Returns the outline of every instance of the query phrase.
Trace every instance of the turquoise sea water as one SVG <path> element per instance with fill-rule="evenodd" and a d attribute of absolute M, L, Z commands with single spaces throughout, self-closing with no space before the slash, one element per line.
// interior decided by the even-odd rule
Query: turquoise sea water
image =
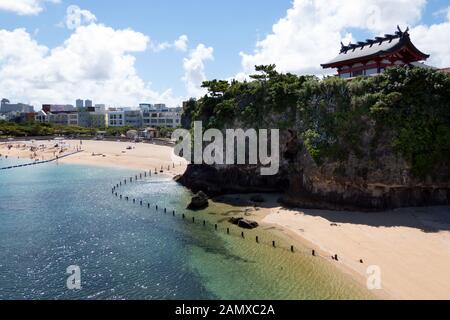
<path fill-rule="evenodd" d="M 327 264 L 317 262 L 311 258 L 293 254 L 227 235 L 210 228 L 171 217 L 174 208 L 178 215 L 185 212 L 189 220 L 193 215 L 184 211 L 190 195 L 188 191 L 171 180 L 160 175 L 122 187 L 120 193 L 152 204 L 151 208 L 116 198 L 111 193 L 111 187 L 126 177 L 134 176 L 136 172 L 104 168 L 51 164 L 42 165 L 0 172 L 0 299 L 255 299 L 348 299 L 369 297 L 368 293 L 346 276 L 339 274 Z M 77 291 L 68 290 L 66 286 L 66 268 L 72 265 L 80 266 L 82 289 Z M 196 214 L 197 220 L 208 220 L 208 227 L 217 222 L 222 230 L 224 226 L 220 208 L 212 208 Z M 1 159 L 0 167 L 16 164 L 17 160 Z M 166 215 L 153 207 L 157 204 L 171 209 Z"/>

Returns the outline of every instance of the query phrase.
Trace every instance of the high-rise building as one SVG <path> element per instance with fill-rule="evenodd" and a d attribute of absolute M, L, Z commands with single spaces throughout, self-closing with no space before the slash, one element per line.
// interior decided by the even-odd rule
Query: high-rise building
<path fill-rule="evenodd" d="M 84 106 L 84 101 L 81 99 L 77 99 L 76 102 L 76 108 L 83 108 Z"/>
<path fill-rule="evenodd" d="M 93 103 L 92 100 L 85 100 L 85 104 L 84 107 L 88 108 L 93 107 Z"/>

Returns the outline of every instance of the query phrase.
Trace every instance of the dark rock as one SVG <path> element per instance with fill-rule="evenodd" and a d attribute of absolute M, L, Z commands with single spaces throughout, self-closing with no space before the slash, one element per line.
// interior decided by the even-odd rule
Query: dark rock
<path fill-rule="evenodd" d="M 265 201 L 264 197 L 263 197 L 260 195 L 255 195 L 253 196 L 249 199 L 253 202 L 260 203 L 264 203 Z"/>
<path fill-rule="evenodd" d="M 238 225 L 239 221 L 243 220 L 243 218 L 239 218 L 233 217 L 229 219 L 229 222 L 235 225 Z"/>
<path fill-rule="evenodd" d="M 245 219 L 243 219 L 238 222 L 238 226 L 241 228 L 248 229 L 254 229 L 258 227 L 260 225 L 257 222 Z"/>
<path fill-rule="evenodd" d="M 189 165 L 186 171 L 181 177 L 177 177 L 176 181 L 194 192 L 202 191 L 211 197 L 235 193 L 243 194 L 256 193 L 279 192 L 289 183 L 284 175 L 272 177 L 264 176 L 260 175 L 260 167 L 253 165 L 232 165 L 223 167 L 219 169 L 213 166 L 203 165 Z"/>
<path fill-rule="evenodd" d="M 191 203 L 188 205 L 187 209 L 192 210 L 202 210 L 208 207 L 209 205 L 208 197 L 207 196 L 204 192 L 200 191 L 196 194 L 196 195 L 192 197 Z"/>

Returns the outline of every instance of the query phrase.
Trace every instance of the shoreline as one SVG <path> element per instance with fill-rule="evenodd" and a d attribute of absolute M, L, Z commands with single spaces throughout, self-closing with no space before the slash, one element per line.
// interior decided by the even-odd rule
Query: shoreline
<path fill-rule="evenodd" d="M 444 271 L 450 269 L 450 207 L 409 208 L 383 212 L 351 212 L 284 208 L 277 202 L 277 195 L 264 193 L 265 203 L 255 203 L 249 200 L 253 194 L 241 195 L 223 195 L 212 200 L 216 203 L 227 203 L 239 208 L 255 207 L 248 218 L 257 221 L 262 229 L 271 232 L 295 246 L 314 250 L 329 263 L 358 282 L 362 286 L 366 287 L 368 266 L 378 265 L 382 272 L 382 290 L 369 291 L 378 299 L 450 299 L 450 276 Z M 61 163 L 141 170 L 145 171 L 163 168 L 164 174 L 172 177 L 184 173 L 187 163 L 182 159 L 173 159 L 171 147 L 139 143 L 96 141 L 83 141 L 83 145 L 79 146 L 79 140 L 65 140 L 70 144 L 70 148 L 82 147 L 84 152 L 57 161 Z M 12 157 L 18 156 L 28 158 L 30 151 L 14 148 L 6 153 L 5 144 L 17 145 L 21 142 L 0 143 L 0 154 Z M 54 153 L 52 149 L 39 155 L 45 157 Z M 330 258 L 336 253 L 339 258 L 338 263 Z M 173 168 L 176 160 L 180 160 L 180 164 Z"/>
<path fill-rule="evenodd" d="M 439 207 L 407 208 L 390 211 L 373 213 L 296 209 L 288 209 L 280 206 L 275 195 L 263 195 L 265 203 L 253 203 L 250 199 L 252 195 L 230 195 L 219 197 L 215 201 L 228 203 L 243 207 L 256 206 L 257 210 L 245 218 L 259 222 L 261 228 L 272 231 L 293 245 L 299 245 L 310 250 L 316 250 L 316 254 L 350 276 L 366 288 L 367 285 L 367 271 L 369 266 L 377 266 L 381 269 L 382 289 L 369 291 L 377 298 L 408 300 L 413 299 L 436 300 L 446 300 L 450 298 L 450 277 L 446 271 L 450 269 L 450 207 L 446 206 Z M 340 261 L 331 260 L 336 253 Z"/>
<path fill-rule="evenodd" d="M 0 154 L 6 157 L 35 160 L 48 160 L 57 156 L 64 157 L 57 161 L 62 164 L 71 164 L 119 168 L 146 171 L 155 171 L 163 173 L 172 177 L 181 174 L 186 170 L 187 162 L 182 158 L 177 157 L 172 153 L 173 148 L 156 144 L 112 141 L 82 140 L 49 140 L 23 141 L 13 141 L 0 143 Z M 65 156 L 79 149 L 83 151 L 69 156 Z M 37 151 L 30 151 L 31 146 L 35 147 Z M 9 151 L 7 147 L 9 145 L 13 146 Z"/>

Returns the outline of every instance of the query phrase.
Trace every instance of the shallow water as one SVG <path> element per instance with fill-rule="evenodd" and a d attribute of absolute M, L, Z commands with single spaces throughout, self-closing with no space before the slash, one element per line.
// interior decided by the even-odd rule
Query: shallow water
<path fill-rule="evenodd" d="M 126 177 L 135 176 L 133 171 L 51 163 L 36 166 L 4 171 L 0 171 L 0 299 L 255 299 L 349 299 L 370 297 L 366 290 L 325 262 L 300 254 L 292 254 L 286 249 L 273 249 L 267 244 L 274 236 L 260 230 L 248 233 L 249 239 L 240 239 L 238 230 L 231 227 L 231 235 L 227 235 L 223 209 L 219 205 L 202 212 L 192 214 L 184 210 L 191 193 L 168 178 L 157 176 L 125 185 L 117 191 L 124 196 L 137 199 L 136 204 L 111 195 L 111 187 Z M 68 290 L 66 268 L 72 265 L 80 266 L 82 289 L 77 291 Z M 263 245 L 250 240 L 257 233 Z M 13 163 L 12 159 L 2 159 L 0 163 Z M 278 238 L 278 246 L 288 248 Z M 218 224 L 218 231 L 214 231 L 214 224 Z M 176 217 L 172 216 L 172 210 L 176 210 Z M 142 198 L 144 206 L 138 203 Z M 165 215 L 163 208 L 169 209 Z M 184 212 L 185 220 L 180 217 Z M 192 223 L 193 215 L 197 220 Z M 146 203 L 152 203 L 148 209 Z"/>

